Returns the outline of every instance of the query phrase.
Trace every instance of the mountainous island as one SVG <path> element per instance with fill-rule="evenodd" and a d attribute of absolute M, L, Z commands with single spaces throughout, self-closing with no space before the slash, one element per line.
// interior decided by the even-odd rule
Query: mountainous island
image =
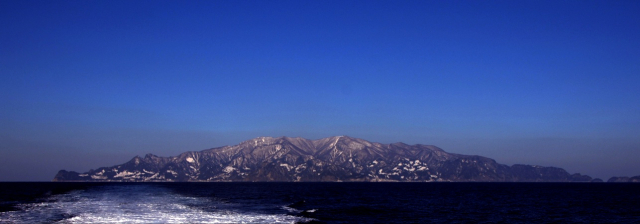
<path fill-rule="evenodd" d="M 480 156 L 448 153 L 435 146 L 429 145 L 408 145 L 403 143 L 383 144 L 345 136 L 337 136 L 315 140 L 285 137 L 261 137 L 242 142 L 233 146 L 226 146 L 199 151 L 189 151 L 173 157 L 164 157 L 148 154 L 143 157 L 136 156 L 124 164 L 94 169 L 84 173 L 62 170 L 58 172 L 53 181 L 103 181 L 148 182 L 178 181 L 207 182 L 316 182 L 320 181 L 329 182 L 349 181 L 368 182 L 428 182 L 432 181 L 475 182 L 601 182 L 602 180 L 579 174 L 571 174 L 560 168 L 518 164 L 510 166 L 501 164 L 492 159 Z"/>

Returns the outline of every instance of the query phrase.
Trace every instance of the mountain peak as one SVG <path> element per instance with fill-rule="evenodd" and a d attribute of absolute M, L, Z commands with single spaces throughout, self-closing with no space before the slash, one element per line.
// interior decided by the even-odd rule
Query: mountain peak
<path fill-rule="evenodd" d="M 143 159 L 138 156 L 123 164 L 110 167 L 103 167 L 83 173 L 78 173 L 71 171 L 60 171 L 54 180 L 59 181 L 422 181 L 590 181 L 590 177 L 578 174 L 571 175 L 561 168 L 521 165 L 507 166 L 485 157 L 454 154 L 448 153 L 435 146 L 427 145 L 409 145 L 404 143 L 382 144 L 348 136 L 336 136 L 313 140 L 297 137 L 259 137 L 242 142 L 238 145 L 221 147 L 200 151 L 189 151 L 173 157 L 160 157 L 147 153 Z"/>

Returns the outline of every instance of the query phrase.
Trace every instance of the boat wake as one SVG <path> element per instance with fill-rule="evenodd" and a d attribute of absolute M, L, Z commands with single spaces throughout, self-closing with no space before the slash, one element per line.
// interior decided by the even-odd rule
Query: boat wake
<path fill-rule="evenodd" d="M 177 194 L 165 188 L 149 185 L 113 185 L 73 191 L 64 194 L 53 195 L 41 202 L 20 204 L 17 211 L 9 211 L 0 213 L 0 223 L 41 223 L 45 222 L 62 223 L 293 223 L 310 221 L 306 218 L 286 214 L 269 214 L 259 211 L 249 211 L 240 209 L 242 205 L 235 205 L 209 198 L 203 198 L 189 197 Z"/>

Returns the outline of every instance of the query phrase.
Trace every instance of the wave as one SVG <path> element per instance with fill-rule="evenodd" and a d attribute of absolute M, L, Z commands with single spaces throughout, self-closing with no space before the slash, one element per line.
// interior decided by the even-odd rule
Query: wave
<path fill-rule="evenodd" d="M 63 194 L 50 196 L 42 202 L 20 204 L 17 211 L 9 211 L 0 213 L 0 223 L 40 223 L 44 222 L 63 223 L 294 223 L 311 221 L 307 218 L 285 214 L 266 214 L 260 211 L 249 211 L 238 209 L 241 205 L 233 205 L 213 199 L 183 196 L 161 187 L 149 185 L 118 185 L 116 186 L 102 186 L 90 189 L 73 191 Z"/>

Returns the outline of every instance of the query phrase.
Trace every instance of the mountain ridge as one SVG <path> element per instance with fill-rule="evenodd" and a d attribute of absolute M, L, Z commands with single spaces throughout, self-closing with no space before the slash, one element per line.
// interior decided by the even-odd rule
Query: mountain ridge
<path fill-rule="evenodd" d="M 348 136 L 336 136 L 314 140 L 297 137 L 259 137 L 241 142 L 237 145 L 217 147 L 200 151 L 187 151 L 176 156 L 160 157 L 149 153 L 142 157 L 136 156 L 129 161 L 119 165 L 108 167 L 102 167 L 82 173 L 72 171 L 60 170 L 52 181 L 133 181 L 137 182 L 156 181 L 251 181 L 305 182 L 322 181 L 353 181 L 376 182 L 399 181 L 410 182 L 451 181 L 487 182 L 564 182 L 577 181 L 586 182 L 594 180 L 587 175 L 571 174 L 560 168 L 518 164 L 510 166 L 498 163 L 493 159 L 477 155 L 465 155 L 446 152 L 437 146 L 420 144 L 410 145 L 401 142 L 382 144 Z"/>
<path fill-rule="evenodd" d="M 640 175 L 636 176 L 631 176 L 633 177 L 624 176 L 615 176 L 610 178 L 607 182 L 614 183 L 620 183 L 631 182 L 636 183 L 640 182 Z"/>

